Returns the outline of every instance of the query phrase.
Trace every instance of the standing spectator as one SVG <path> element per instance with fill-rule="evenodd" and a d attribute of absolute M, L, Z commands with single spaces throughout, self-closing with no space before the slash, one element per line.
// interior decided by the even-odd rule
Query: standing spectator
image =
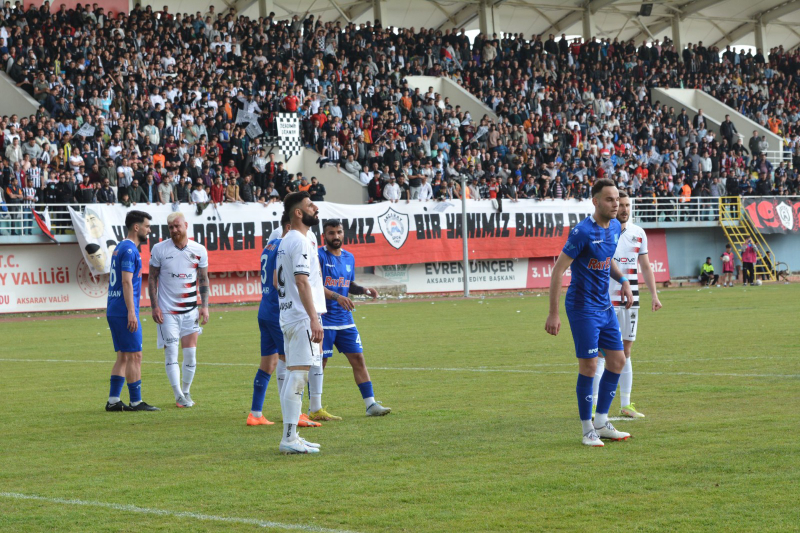
<path fill-rule="evenodd" d="M 711 286 L 716 285 L 719 279 L 719 275 L 714 275 L 714 267 L 712 263 L 711 257 L 707 257 L 706 262 L 701 266 L 700 283 L 707 287 Z"/>
<path fill-rule="evenodd" d="M 401 193 L 400 188 L 396 181 L 395 175 L 392 175 L 389 180 L 389 184 L 384 187 L 383 192 L 383 197 L 391 203 L 398 203 Z"/>
<path fill-rule="evenodd" d="M 222 182 L 222 177 L 218 177 L 214 180 L 214 184 L 211 186 L 210 197 L 211 201 L 216 204 L 224 203 L 225 199 L 225 188 Z"/>
<path fill-rule="evenodd" d="M 158 199 L 159 203 L 164 204 L 171 204 L 175 202 L 175 197 L 173 189 L 171 182 L 171 175 L 166 175 L 161 183 L 157 188 L 158 192 Z"/>
<path fill-rule="evenodd" d="M 228 183 L 227 187 L 225 189 L 225 202 L 242 202 L 242 197 L 241 199 L 239 187 L 235 179 L 231 178 Z"/>
<path fill-rule="evenodd" d="M 733 123 L 730 119 L 730 115 L 725 115 L 725 120 L 721 123 L 720 128 L 720 133 L 723 138 L 728 142 L 728 146 L 733 146 L 734 142 L 734 135 L 739 133 L 738 131 Z"/>
<path fill-rule="evenodd" d="M 22 188 L 23 229 L 23 235 L 32 235 L 33 219 L 32 211 L 37 198 L 37 192 L 33 185 L 32 179 L 28 178 L 26 183 L 26 187 Z"/>
<path fill-rule="evenodd" d="M 725 251 L 721 256 L 723 268 L 722 270 L 723 274 L 723 287 L 734 287 L 734 265 L 735 257 L 730 244 L 727 244 Z"/>
<path fill-rule="evenodd" d="M 751 286 L 754 285 L 754 266 L 757 260 L 757 251 L 755 247 L 752 243 L 751 238 L 747 237 L 741 249 L 743 276 L 743 284 L 747 285 L 748 281 Z"/>
<path fill-rule="evenodd" d="M 111 188 L 109 180 L 106 178 L 103 182 L 101 189 L 97 192 L 96 196 L 97 202 L 101 203 L 105 203 L 110 205 L 116 203 L 117 199 L 113 189 Z"/>
<path fill-rule="evenodd" d="M 255 202 L 255 194 L 254 187 L 252 181 L 252 177 L 250 174 L 246 174 L 241 184 L 239 193 L 242 201 L 246 203 L 250 203 Z"/>
<path fill-rule="evenodd" d="M 426 202 L 434 198 L 432 186 L 428 181 L 428 177 L 423 175 L 421 179 L 421 186 L 419 187 L 419 191 L 417 195 L 418 200 L 422 202 Z"/>
<path fill-rule="evenodd" d="M 12 227 L 16 224 L 18 228 L 21 228 L 23 224 L 22 219 L 22 212 L 23 194 L 16 177 L 12 177 L 9 185 L 6 189 L 6 203 L 8 204 L 9 214 L 12 221 Z M 12 233 L 20 236 L 21 232 L 19 229 Z M 13 221 L 15 220 L 19 221 L 15 224 Z"/>
<path fill-rule="evenodd" d="M 312 202 L 319 202 L 324 201 L 324 197 L 327 193 L 324 185 L 320 183 L 316 177 L 311 177 L 311 184 L 308 190 L 309 195 Z"/>
<path fill-rule="evenodd" d="M 761 153 L 760 142 L 761 144 L 761 139 L 757 131 L 753 131 L 753 136 L 749 139 L 748 146 L 750 152 L 753 159 L 757 158 Z"/>

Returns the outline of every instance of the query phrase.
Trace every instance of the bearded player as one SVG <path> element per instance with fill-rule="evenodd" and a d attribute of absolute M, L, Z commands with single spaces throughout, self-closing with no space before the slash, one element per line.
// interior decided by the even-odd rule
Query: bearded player
<path fill-rule="evenodd" d="M 146 242 L 150 229 L 151 216 L 145 212 L 133 210 L 126 215 L 127 238 L 118 245 L 112 254 L 109 281 L 109 291 L 107 303 L 107 319 L 117 357 L 111 373 L 109 398 L 105 407 L 106 411 L 157 411 L 161 410 L 142 401 L 141 390 L 142 331 L 139 317 L 139 304 L 141 288 L 142 268 L 139 246 Z M 128 381 L 130 404 L 126 405 L 119 399 L 126 377 Z"/>
<path fill-rule="evenodd" d="M 633 304 L 627 309 L 622 302 L 622 286 L 612 279 L 609 288 L 611 301 L 621 328 L 625 358 L 625 364 L 620 375 L 619 383 L 621 396 L 620 401 L 621 406 L 620 415 L 632 418 L 642 418 L 646 416 L 637 411 L 631 399 L 632 381 L 631 347 L 635 340 L 640 313 L 640 303 L 638 285 L 639 269 L 652 298 L 652 312 L 659 310 L 662 306 L 657 293 L 654 274 L 649 260 L 647 236 L 642 228 L 630 222 L 631 212 L 631 201 L 626 192 L 620 192 L 619 208 L 616 218 L 621 224 L 622 232 L 613 258 L 624 276 L 629 280 L 633 295 Z M 599 384 L 604 371 L 605 361 L 601 354 L 597 362 L 597 369 L 593 383 L 593 400 L 596 406 Z"/>
<path fill-rule="evenodd" d="M 325 287 L 326 309 L 324 324 L 323 357 L 321 366 L 311 368 L 309 376 L 309 391 L 310 395 L 309 418 L 317 421 L 340 420 L 342 418 L 331 414 L 323 408 L 321 399 L 323 388 L 324 369 L 328 360 L 333 354 L 334 347 L 347 358 L 353 370 L 354 378 L 364 401 L 367 416 L 383 416 L 391 413 L 391 408 L 385 407 L 375 400 L 370 376 L 365 363 L 361 338 L 352 316 L 353 303 L 349 298 L 349 294 L 364 294 L 374 299 L 379 295 L 375 289 L 363 287 L 355 283 L 355 260 L 353 255 L 342 248 L 344 234 L 341 222 L 334 219 L 325 221 L 323 229 L 326 245 L 318 249 L 319 262 Z"/>
<path fill-rule="evenodd" d="M 593 216 L 583 219 L 570 233 L 566 243 L 553 268 L 550 287 L 550 309 L 544 330 L 555 337 L 560 331 L 559 301 L 564 271 L 571 266 L 572 278 L 566 295 L 565 304 L 579 365 L 579 373 L 576 388 L 584 445 L 598 447 L 605 446 L 601 439 L 625 440 L 631 437 L 629 433 L 618 431 L 608 420 L 608 413 L 619 382 L 620 373 L 626 363 L 620 327 L 609 296 L 609 279 L 620 282 L 626 307 L 630 307 L 634 299 L 630 283 L 623 275 L 613 258 L 621 232 L 621 225 L 616 219 L 619 206 L 619 192 L 613 181 L 601 178 L 592 186 L 592 201 L 595 207 Z M 597 367 L 597 356 L 601 349 L 605 353 L 605 371 L 600 381 L 596 416 L 592 421 L 592 383 Z"/>
<path fill-rule="evenodd" d="M 166 218 L 171 239 L 160 242 L 152 248 L 148 281 L 152 310 L 152 316 L 157 325 L 157 344 L 159 349 L 164 348 L 166 373 L 174 394 L 177 408 L 188 408 L 194 405 L 190 392 L 195 373 L 197 340 L 209 318 L 209 298 L 208 253 L 204 246 L 188 238 L 188 224 L 181 212 L 173 212 Z M 178 362 L 179 343 L 183 350 L 182 377 Z M 201 305 L 199 311 L 197 303 L 199 293 Z"/>

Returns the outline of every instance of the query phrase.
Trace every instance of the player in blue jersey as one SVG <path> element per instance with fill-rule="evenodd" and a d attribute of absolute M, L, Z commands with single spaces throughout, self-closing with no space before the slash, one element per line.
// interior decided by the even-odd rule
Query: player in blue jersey
<path fill-rule="evenodd" d="M 262 253 L 260 266 L 262 297 L 258 313 L 258 319 L 261 341 L 261 362 L 254 381 L 251 409 L 246 422 L 247 426 L 274 425 L 263 414 L 263 405 L 267 388 L 272 375 L 277 368 L 277 375 L 279 394 L 282 390 L 286 371 L 283 335 L 280 324 L 279 296 L 274 283 L 274 273 L 276 269 L 277 253 L 281 240 L 279 236 L 288 232 L 290 228 L 289 214 L 285 212 L 280 221 L 280 232 L 274 232 Z M 308 420 L 303 413 L 297 425 L 303 427 L 317 427 L 322 424 Z"/>
<path fill-rule="evenodd" d="M 375 289 L 363 287 L 355 283 L 355 261 L 352 254 L 342 249 L 344 233 L 341 222 L 337 220 L 327 220 L 323 228 L 326 246 L 319 248 L 318 252 L 325 291 L 327 311 L 323 325 L 324 332 L 323 347 L 323 366 L 312 366 L 309 375 L 310 411 L 308 416 L 312 420 L 341 420 L 341 417 L 332 415 L 323 408 L 321 399 L 323 387 L 324 369 L 328 360 L 333 354 L 334 347 L 347 358 L 353 370 L 354 377 L 365 404 L 367 416 L 384 416 L 392 410 L 375 401 L 371 379 L 365 363 L 360 335 L 354 323 L 352 314 L 353 304 L 348 294 L 364 294 L 374 299 L 379 295 Z"/>
<path fill-rule="evenodd" d="M 126 217 L 127 238 L 116 247 L 112 254 L 107 305 L 107 319 L 117 357 L 111 373 L 109 398 L 105 407 L 106 411 L 157 411 L 161 410 L 142 401 L 141 390 L 142 331 L 139 319 L 139 303 L 141 291 L 142 263 L 138 248 L 141 244 L 146 242 L 150 231 L 151 216 L 143 211 L 129 211 Z M 128 381 L 130 404 L 126 405 L 119 399 L 126 377 Z"/>
<path fill-rule="evenodd" d="M 555 336 L 560 331 L 559 302 L 563 273 L 571 266 L 572 279 L 564 301 L 579 363 L 579 373 L 576 389 L 580 417 L 583 428 L 583 445 L 604 446 L 601 439 L 626 440 L 631 434 L 616 430 L 608 420 L 608 414 L 625 362 L 620 326 L 609 297 L 609 276 L 621 284 L 626 309 L 633 304 L 633 294 L 629 283 L 613 259 L 621 232 L 621 226 L 616 217 L 619 206 L 619 192 L 612 180 L 600 179 L 592 186 L 592 200 L 595 207 L 594 215 L 581 221 L 570 233 L 566 243 L 553 268 L 550 287 L 550 309 L 545 328 L 548 333 Z M 600 379 L 595 419 L 592 420 L 592 388 L 599 350 L 605 354 L 605 371 Z"/>

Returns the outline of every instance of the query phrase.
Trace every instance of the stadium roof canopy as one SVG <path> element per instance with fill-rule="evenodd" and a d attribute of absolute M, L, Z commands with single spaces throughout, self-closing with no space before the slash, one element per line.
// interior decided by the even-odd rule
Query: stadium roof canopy
<path fill-rule="evenodd" d="M 597 37 L 626 39 L 634 38 L 638 46 L 643 40 L 662 39 L 679 31 L 681 36 L 675 41 L 684 45 L 701 41 L 707 46 L 716 44 L 722 51 L 726 45 L 757 46 L 766 51 L 781 44 L 788 50 L 800 45 L 800 0 L 655 0 L 650 16 L 639 16 L 642 1 L 623 0 L 314 0 L 181 0 L 154 1 L 154 7 L 167 3 L 173 12 L 194 12 L 212 3 L 218 9 L 235 5 L 240 13 L 253 17 L 272 11 L 280 18 L 311 13 L 324 21 L 337 20 L 361 23 L 375 18 L 376 3 L 384 26 L 451 29 L 464 27 L 468 30 L 479 30 L 483 21 L 489 33 L 522 33 L 527 39 L 533 34 L 584 35 L 584 30 Z"/>

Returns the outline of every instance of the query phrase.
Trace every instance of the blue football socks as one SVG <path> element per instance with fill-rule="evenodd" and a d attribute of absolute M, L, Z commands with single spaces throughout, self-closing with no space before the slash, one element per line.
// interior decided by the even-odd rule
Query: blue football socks
<path fill-rule="evenodd" d="M 371 381 L 368 381 L 363 383 L 358 384 L 358 389 L 359 387 L 363 399 L 364 398 L 374 397 L 373 389 Z"/>
<path fill-rule="evenodd" d="M 128 387 L 129 391 L 131 405 L 135 406 L 139 404 L 142 400 L 141 389 L 141 380 L 132 383 L 128 383 Z"/>
<path fill-rule="evenodd" d="M 110 382 L 109 403 L 115 403 L 120 401 L 120 396 L 125 380 L 124 376 L 111 375 Z"/>
<path fill-rule="evenodd" d="M 256 413 L 261 413 L 262 411 L 266 392 L 271 375 L 258 368 L 253 384 L 253 395 L 251 408 L 251 412 Z"/>
<path fill-rule="evenodd" d="M 594 428 L 600 428 L 606 425 L 608 418 L 608 413 L 616 391 L 620 377 L 620 373 L 615 373 L 610 371 L 606 368 L 600 380 L 598 391 L 598 395 L 595 419 L 594 424 Z"/>
<path fill-rule="evenodd" d="M 592 416 L 592 389 L 593 377 L 591 377 L 580 374 L 579 373 L 576 388 L 580 419 L 583 421 L 591 420 Z"/>

